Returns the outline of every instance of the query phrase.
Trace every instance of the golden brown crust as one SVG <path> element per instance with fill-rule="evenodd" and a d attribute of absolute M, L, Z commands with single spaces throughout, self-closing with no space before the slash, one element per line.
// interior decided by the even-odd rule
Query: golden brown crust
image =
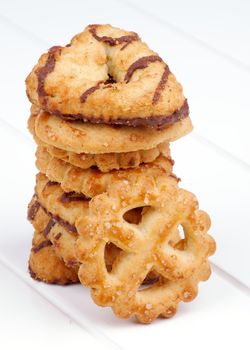
<path fill-rule="evenodd" d="M 141 150 L 132 152 L 118 153 L 91 154 L 87 153 L 82 153 L 78 154 L 73 152 L 67 151 L 45 143 L 35 134 L 34 121 L 35 123 L 35 117 L 29 119 L 29 129 L 38 145 L 46 149 L 51 156 L 62 160 L 80 168 L 85 169 L 95 166 L 102 172 L 108 172 L 112 170 L 126 169 L 130 168 L 134 168 L 138 167 L 141 163 L 149 163 L 155 160 L 160 154 L 171 159 L 170 155 L 169 142 L 164 142 L 156 147 L 148 150 Z"/>
<path fill-rule="evenodd" d="M 29 263 L 29 269 L 31 277 L 37 280 L 45 282 L 51 284 L 56 284 L 65 285 L 74 283 L 79 282 L 77 273 L 78 269 L 71 267 L 71 268 L 66 266 L 62 259 L 57 256 L 54 248 L 50 241 L 46 240 L 41 232 L 35 231 L 32 244 L 32 248 L 30 252 Z"/>
<path fill-rule="evenodd" d="M 120 179 L 128 180 L 129 178 L 136 179 L 140 176 L 150 176 L 153 174 L 163 174 L 171 173 L 173 164 L 171 160 L 160 155 L 155 161 L 148 164 L 144 164 L 134 169 L 118 170 L 111 171 L 107 173 L 103 173 L 96 169 L 92 169 L 92 168 L 84 170 L 74 166 L 59 159 L 51 156 L 49 154 L 43 147 L 38 147 L 36 154 L 37 158 L 36 165 L 39 171 L 47 176 L 51 181 L 55 181 L 61 184 L 62 189 L 66 192 L 75 191 L 73 192 L 82 193 L 86 196 L 91 198 L 98 194 L 104 192 L 111 183 Z"/>
<path fill-rule="evenodd" d="M 32 104 L 28 126 L 38 146 L 36 165 L 40 172 L 37 176 L 35 192 L 28 209 L 28 217 L 35 230 L 29 262 L 30 275 L 34 278 L 48 283 L 65 284 L 80 282 L 89 288 L 94 302 L 101 306 L 110 306 L 118 317 L 126 319 L 135 316 L 140 323 L 150 323 L 158 317 L 170 317 L 175 314 L 179 303 L 193 300 L 197 295 L 199 282 L 209 279 L 211 271 L 208 259 L 215 251 L 215 243 L 212 237 L 207 233 L 210 227 L 210 217 L 200 209 L 195 195 L 178 187 L 179 179 L 172 173 L 173 161 L 170 156 L 169 143 L 185 135 L 192 130 L 188 104 L 181 87 L 165 62 L 142 41 L 137 34 L 107 25 L 90 25 L 81 33 L 75 36 L 67 47 L 55 46 L 42 56 L 26 80 L 27 94 Z"/>
<path fill-rule="evenodd" d="M 108 172 L 114 170 L 127 169 L 131 168 L 135 168 L 142 164 L 153 162 L 156 158 L 160 156 L 161 154 L 170 159 L 170 152 L 168 143 L 164 143 L 152 149 L 148 150 L 144 150 L 124 153 L 120 153 L 92 154 L 88 154 L 84 153 L 78 154 L 71 152 L 62 150 L 53 146 L 47 145 L 41 142 L 39 144 L 45 148 L 51 156 L 62 160 L 82 169 L 87 169 L 91 167 L 96 167 L 102 172 Z"/>
<path fill-rule="evenodd" d="M 190 118 L 186 118 L 170 126 L 163 129 L 150 129 L 143 127 L 134 128 L 125 126 L 121 127 L 115 127 L 101 124 L 95 125 L 88 123 L 70 122 L 44 112 L 34 112 L 34 106 L 28 122 L 29 129 L 32 134 L 40 140 L 45 143 L 63 150 L 76 153 L 104 154 L 109 153 L 122 153 L 153 149 L 163 143 L 174 141 L 187 134 L 192 130 L 192 124 Z"/>
<path fill-rule="evenodd" d="M 75 221 L 71 221 L 72 226 L 75 224 L 76 218 L 72 213 L 77 213 L 78 217 L 88 215 L 88 208 L 82 205 L 78 202 L 66 203 L 61 201 L 63 194 L 64 194 L 58 183 L 48 187 L 49 180 L 43 175 L 38 175 L 36 189 L 37 194 L 32 199 L 29 205 L 28 216 L 35 229 L 43 235 L 42 243 L 47 242 L 46 246 L 53 245 L 53 249 L 57 257 L 61 258 L 67 266 L 77 271 L 80 264 L 76 257 L 75 246 L 78 235 L 71 232 L 61 225 L 62 220 L 68 222 L 70 221 L 72 216 L 75 217 Z M 105 253 L 105 262 L 109 270 L 111 270 L 114 263 L 121 250 L 113 244 L 109 244 L 106 248 Z M 131 223 L 138 222 L 140 216 L 138 212 L 134 211 L 135 212 L 128 212 L 125 219 Z M 154 271 L 151 271 L 146 278 L 143 283 L 149 284 L 155 281 L 158 276 Z M 181 239 L 177 233 L 173 238 L 173 244 L 175 244 Z M 30 215 L 31 213 L 35 213 L 35 215 Z M 34 212 L 33 208 L 37 208 Z M 50 224 L 52 220 L 53 225 Z"/>
<path fill-rule="evenodd" d="M 78 269 L 79 263 L 76 257 L 74 248 L 77 235 L 72 233 L 63 226 L 57 221 L 53 217 L 53 213 L 49 211 L 42 206 L 38 200 L 38 196 L 34 196 L 29 205 L 29 209 L 30 208 L 38 203 L 39 207 L 36 214 L 33 218 L 30 218 L 30 221 L 34 227 L 35 230 L 41 232 L 44 240 L 47 240 L 51 242 L 56 255 L 63 260 L 67 267 L 73 267 Z M 51 226 L 51 221 L 53 223 Z"/>
<path fill-rule="evenodd" d="M 95 197 L 90 203 L 90 212 L 87 212 L 81 202 L 63 204 L 59 201 L 63 192 L 58 184 L 50 183 L 44 175 L 38 174 L 36 190 L 38 200 L 57 216 L 76 225 L 80 238 L 77 242 L 76 260 L 85 263 L 80 267 L 79 276 L 82 282 L 93 289 L 92 295 L 96 303 L 103 306 L 112 306 L 118 317 L 127 318 L 134 314 L 140 322 L 149 323 L 159 315 L 166 317 L 173 316 L 180 301 L 190 301 L 197 295 L 197 282 L 208 279 L 210 273 L 210 268 L 206 258 L 214 252 L 214 241 L 206 233 L 210 223 L 208 216 L 204 212 L 197 210 L 197 203 L 195 197 L 186 191 L 177 189 L 175 179 L 164 176 L 139 177 L 135 187 L 135 181 L 118 181 L 108 187 L 107 192 Z M 125 222 L 121 220 L 121 214 L 132 208 L 141 206 L 147 207 L 155 207 L 152 214 L 147 208 L 144 213 L 145 217 L 136 225 L 124 226 Z M 104 255 L 100 253 L 99 249 L 104 249 L 107 242 L 114 242 L 115 246 L 120 248 L 118 256 L 113 260 L 111 252 L 112 266 L 104 273 L 100 260 Z M 142 283 L 153 267 L 161 275 L 150 288 L 140 290 L 136 292 L 134 284 L 138 287 L 138 280 Z M 35 228 L 42 230 L 44 218 L 38 216 L 48 214 L 42 212 L 41 207 L 34 210 L 30 207 L 29 216 L 34 217 Z M 184 226 L 186 236 L 185 240 L 173 245 L 170 240 L 176 239 L 175 226 L 180 223 Z M 62 239 L 63 231 L 62 226 L 59 232 L 55 230 L 56 224 L 51 229 L 54 241 Z M 159 238 L 158 244 L 151 248 L 149 256 L 148 246 L 156 233 Z M 138 256 L 144 255 L 145 259 L 130 262 L 132 250 Z M 168 244 L 164 250 L 158 248 L 162 246 L 162 237 L 167 237 Z M 113 274 L 118 274 L 118 285 L 111 286 L 114 281 Z M 38 249 L 37 253 L 48 250 L 51 246 L 46 244 L 42 249 Z M 42 275 L 43 280 L 55 283 L 50 277 Z M 140 232 L 145 232 L 147 236 L 139 238 L 135 236 Z M 44 266 L 47 256 L 43 256 L 40 266 Z M 43 235 L 36 247 L 48 237 Z M 131 264 L 132 274 L 125 276 Z M 111 273 L 109 281 L 106 273 Z M 140 239 L 145 249 L 140 246 Z M 159 211 L 158 215 L 154 214 L 155 210 Z M 98 267 L 95 265 L 98 257 Z M 150 217 L 153 213 L 153 222 Z M 70 267 L 73 263 L 68 261 Z M 136 272 L 133 266 L 137 266 Z M 67 283 L 61 280 L 60 283 Z"/>
<path fill-rule="evenodd" d="M 116 315 L 125 319 L 135 315 L 140 322 L 149 323 L 159 316 L 171 317 L 180 301 L 191 301 L 197 294 L 197 286 L 199 281 L 208 279 L 210 273 L 210 269 L 207 259 L 215 250 L 214 240 L 207 234 L 210 224 L 209 216 L 204 212 L 199 210 L 196 198 L 190 193 L 177 187 L 176 181 L 172 178 L 165 176 L 151 177 L 151 179 L 141 176 L 136 183 L 130 182 L 117 181 L 108 187 L 107 192 L 97 196 L 90 201 L 89 215 L 78 221 L 77 226 L 80 237 L 77 242 L 78 259 L 82 262 L 79 271 L 80 282 L 91 288 L 92 297 L 97 304 L 103 306 L 111 306 Z M 124 251 L 116 261 L 111 272 L 106 271 L 103 256 L 103 251 L 107 242 L 112 242 Z M 145 213 L 139 225 L 132 225 L 123 221 L 123 214 L 129 209 L 147 205 L 149 208 Z M 146 289 L 139 290 L 140 285 L 147 274 L 153 267 L 161 275 L 160 279 L 153 286 Z M 183 226 L 185 234 L 185 239 L 179 247 L 173 247 L 168 243 L 179 224 Z"/>
<path fill-rule="evenodd" d="M 99 25 L 94 27 L 89 25 L 82 33 L 75 36 L 67 47 L 54 47 L 40 57 L 38 63 L 26 79 L 27 93 L 32 103 L 48 111 L 74 118 L 79 118 L 93 122 L 129 124 L 131 120 L 134 126 L 143 123 L 149 125 L 158 125 L 175 121 L 171 120 L 171 116 L 181 108 L 185 101 L 181 86 L 160 57 L 154 52 L 134 34 L 108 25 Z M 128 42 L 118 39 L 132 37 L 137 39 Z M 109 74 L 114 79 L 114 83 L 105 83 L 109 78 Z M 110 40 L 97 39 L 104 37 Z M 187 109 L 185 117 L 189 116 Z"/>
<path fill-rule="evenodd" d="M 84 202 L 66 203 L 61 203 L 60 199 L 63 193 L 61 187 L 55 183 L 50 183 L 45 175 L 38 174 L 37 179 L 36 192 L 40 205 L 45 207 L 56 217 L 75 226 L 80 238 L 75 237 L 74 253 L 77 261 L 84 264 L 80 266 L 79 275 L 81 282 L 91 288 L 94 301 L 99 305 L 112 307 L 114 311 L 119 317 L 128 318 L 134 314 L 141 323 L 151 323 L 157 316 L 172 317 L 180 301 L 190 301 L 197 295 L 197 285 L 199 281 L 208 279 L 210 272 L 210 268 L 206 258 L 214 252 L 215 246 L 213 239 L 206 233 L 210 225 L 210 220 L 206 213 L 199 211 L 197 201 L 193 195 L 186 191 L 178 189 L 175 179 L 168 176 L 164 173 L 138 174 L 136 182 L 135 176 L 109 183 L 105 192 L 93 198 L 87 208 Z M 106 243 L 112 243 L 119 248 L 118 255 L 112 262 L 112 268 L 108 267 L 103 259 Z M 129 223 L 131 218 L 123 219 L 125 213 L 136 207 L 144 207 L 141 221 L 136 220 L 137 224 Z M 157 272 L 155 283 L 150 287 L 138 291 L 139 286 L 152 269 Z M 183 226 L 185 233 L 185 239 L 173 244 L 172 240 L 176 239 L 176 229 L 179 224 Z M 33 217 L 40 214 L 41 207 L 29 210 L 29 216 Z M 63 232 L 54 231 L 54 240 L 61 240 Z M 38 229 L 41 229 L 38 216 L 36 223 Z M 55 230 L 56 225 L 53 225 L 51 231 Z"/>

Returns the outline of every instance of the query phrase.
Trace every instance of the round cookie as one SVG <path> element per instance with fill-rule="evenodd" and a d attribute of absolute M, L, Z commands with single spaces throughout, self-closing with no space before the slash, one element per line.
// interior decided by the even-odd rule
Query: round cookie
<path fill-rule="evenodd" d="M 136 126 L 142 125 L 153 126 L 169 125 L 188 116 L 189 112 L 188 105 L 183 94 L 181 87 L 165 62 L 141 40 L 137 34 L 113 27 L 109 25 L 89 25 L 83 32 L 75 36 L 67 47 L 55 46 L 41 56 L 37 64 L 26 79 L 27 94 L 32 103 L 48 111 L 64 118 L 87 121 L 94 123 L 105 123 Z"/>
<path fill-rule="evenodd" d="M 37 280 L 52 284 L 66 285 L 79 282 L 77 272 L 79 270 L 74 267 L 70 267 L 66 266 L 62 259 L 56 255 L 54 247 L 50 241 L 44 238 L 43 234 L 39 231 L 35 231 L 32 243 L 32 248 L 30 253 L 29 262 L 29 270 L 31 277 Z"/>
<path fill-rule="evenodd" d="M 44 240 L 50 241 L 53 246 L 56 255 L 63 260 L 67 267 L 79 268 L 79 263 L 75 255 L 75 244 L 77 237 L 77 232 L 73 229 L 74 232 L 72 232 L 70 224 L 58 216 L 55 216 L 39 203 L 37 196 L 33 196 L 33 197 L 29 205 L 28 218 L 32 224 L 35 230 L 41 232 Z"/>
<path fill-rule="evenodd" d="M 152 162 L 161 154 L 165 157 L 170 157 L 169 143 L 163 143 L 152 149 L 148 150 L 135 151 L 133 152 L 119 153 L 93 154 L 89 154 L 83 153 L 79 154 L 72 152 L 62 150 L 53 146 L 47 145 L 41 142 L 39 144 L 46 148 L 46 149 L 51 156 L 62 160 L 69 163 L 82 169 L 87 169 L 91 167 L 96 167 L 102 172 L 107 172 L 115 170 L 134 168 L 138 167 L 140 164 L 144 164 Z"/>
<path fill-rule="evenodd" d="M 36 136 L 34 127 L 35 117 L 30 117 L 29 122 L 29 129 L 38 145 L 46 149 L 48 153 L 52 156 L 65 161 L 75 166 L 85 169 L 95 166 L 102 172 L 108 172 L 114 170 L 133 168 L 137 167 L 143 163 L 149 163 L 153 161 L 161 154 L 166 157 L 170 157 L 170 151 L 168 142 L 164 142 L 156 147 L 148 150 L 141 150 L 132 152 L 118 153 L 91 154 L 87 153 L 82 153 L 78 154 L 73 152 L 67 151 L 45 143 L 40 138 Z"/>
<path fill-rule="evenodd" d="M 149 150 L 154 148 L 165 142 L 172 142 L 189 133 L 192 129 L 192 124 L 190 118 L 186 118 L 162 129 L 152 129 L 144 127 L 137 127 L 135 128 L 126 126 L 118 127 L 107 125 L 65 121 L 60 118 L 42 111 L 37 115 L 32 113 L 28 123 L 31 133 L 37 137 L 43 142 L 47 144 L 69 152 L 73 152 L 78 154 L 83 153 L 97 154 L 112 153 L 119 153 L 132 152 L 142 150 Z"/>
<path fill-rule="evenodd" d="M 111 183 L 122 179 L 125 181 L 137 181 L 137 177 L 144 176 L 151 177 L 164 174 L 171 174 L 173 163 L 171 159 L 160 156 L 153 162 L 147 164 L 143 164 L 136 168 L 123 170 L 114 170 L 107 173 L 102 173 L 99 169 L 92 168 L 84 170 L 74 166 L 59 159 L 54 157 L 51 157 L 47 150 L 39 146 L 36 153 L 37 158 L 36 163 L 37 168 L 41 173 L 46 174 L 49 180 L 60 183 L 61 187 L 65 192 L 69 192 L 73 191 L 78 193 L 82 193 L 87 197 L 91 198 L 98 194 L 105 192 L 107 188 Z"/>

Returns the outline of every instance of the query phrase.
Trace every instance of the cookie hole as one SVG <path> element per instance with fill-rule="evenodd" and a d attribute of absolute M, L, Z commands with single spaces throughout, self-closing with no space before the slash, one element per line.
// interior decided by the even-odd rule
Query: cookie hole
<path fill-rule="evenodd" d="M 137 225 L 142 221 L 143 215 L 145 215 L 148 210 L 151 207 L 147 206 L 143 206 L 145 207 L 140 207 L 134 208 L 128 211 L 123 215 L 123 219 L 127 222 L 131 224 L 135 224 Z"/>
<path fill-rule="evenodd" d="M 151 270 L 147 275 L 142 284 L 142 286 L 145 286 L 152 285 L 158 282 L 160 277 L 158 273 L 154 270 Z"/>
<path fill-rule="evenodd" d="M 144 291 L 150 288 L 155 285 L 160 283 L 160 279 L 161 279 L 160 275 L 155 271 L 152 269 L 147 275 L 141 284 L 138 290 L 140 291 Z"/>
<path fill-rule="evenodd" d="M 106 244 L 104 253 L 106 268 L 108 272 L 110 272 L 112 271 L 112 267 L 114 263 L 118 257 L 119 255 L 122 251 L 122 249 L 121 249 L 111 242 L 110 242 Z"/>
<path fill-rule="evenodd" d="M 180 239 L 185 239 L 185 233 L 184 229 L 182 225 L 178 225 L 178 228 Z"/>
<path fill-rule="evenodd" d="M 177 228 L 178 232 L 178 236 L 179 236 L 177 240 L 173 240 L 172 245 L 170 241 L 169 243 L 171 245 L 176 249 L 181 250 L 185 250 L 186 244 L 185 231 L 182 225 L 179 225 Z"/>
<path fill-rule="evenodd" d="M 108 75 L 108 79 L 103 83 L 106 85 L 116 83 L 116 81 L 109 73 Z"/>

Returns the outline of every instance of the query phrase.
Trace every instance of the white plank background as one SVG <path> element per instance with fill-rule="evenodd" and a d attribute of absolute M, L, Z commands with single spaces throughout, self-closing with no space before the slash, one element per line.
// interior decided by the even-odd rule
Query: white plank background
<path fill-rule="evenodd" d="M 1 106 L 0 115 L 1 195 L 0 271 L 1 275 L 0 322 L 1 336 L 8 349 L 32 347 L 32 339 L 39 336 L 40 332 L 48 334 L 49 348 L 58 344 L 65 347 L 84 344 L 87 349 L 127 349 L 141 347 L 149 350 L 156 344 L 155 339 L 175 349 L 181 347 L 210 349 L 214 345 L 232 348 L 249 349 L 248 332 L 250 317 L 249 289 L 250 285 L 250 221 L 249 217 L 250 205 L 250 114 L 248 105 L 250 92 L 250 2 L 241 0 L 219 1 L 178 0 L 173 2 L 168 0 L 102 1 L 52 1 L 11 0 L 0 2 L 0 22 L 1 44 L 0 67 L 0 86 Z M 26 130 L 29 104 L 25 95 L 24 79 L 41 53 L 51 46 L 57 44 L 66 44 L 74 34 L 90 23 L 108 23 L 137 31 L 145 41 L 165 59 L 184 87 L 185 93 L 189 100 L 195 132 L 172 145 L 173 156 L 176 162 L 175 171 L 182 179 L 182 186 L 196 193 L 202 208 L 209 212 L 213 223 L 211 231 L 218 244 L 217 252 L 213 258 L 214 273 L 210 281 L 200 287 L 200 296 L 191 304 L 181 305 L 179 314 L 170 321 L 159 321 L 148 327 L 114 319 L 110 310 L 98 308 L 90 302 L 88 291 L 79 286 L 63 288 L 41 284 L 30 279 L 27 273 L 27 259 L 33 230 L 26 220 L 26 206 L 32 194 L 34 183 L 34 145 Z M 10 337 L 13 327 L 19 331 L 16 337 Z M 44 347 L 42 339 L 37 346 Z"/>

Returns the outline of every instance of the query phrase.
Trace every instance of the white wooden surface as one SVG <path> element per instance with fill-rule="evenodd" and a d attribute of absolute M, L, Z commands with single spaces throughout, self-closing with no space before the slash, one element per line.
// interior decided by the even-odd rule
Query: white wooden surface
<path fill-rule="evenodd" d="M 242 0 L 200 2 L 196 0 L 183 1 L 144 0 L 68 1 L 52 1 L 10 0 L 0 2 L 0 31 L 1 35 L 0 80 L 1 107 L 0 112 L 1 191 L 0 280 L 1 295 L 0 302 L 0 333 L 6 349 L 35 347 L 44 348 L 45 344 L 44 333 L 48 339 L 47 348 L 56 347 L 83 346 L 88 349 L 135 349 L 139 346 L 149 350 L 158 343 L 174 348 L 210 349 L 215 345 L 230 348 L 249 349 L 248 333 L 250 318 L 249 288 L 250 284 L 250 218 L 250 160 L 249 113 L 250 73 L 250 3 Z M 181 304 L 179 314 L 171 320 L 159 321 L 148 327 L 115 319 L 110 310 L 97 308 L 91 301 L 87 290 L 79 286 L 62 288 L 34 282 L 27 273 L 27 259 L 33 230 L 26 220 L 26 206 L 32 194 L 34 183 L 34 144 L 25 129 L 30 106 L 25 95 L 24 79 L 41 53 L 51 46 L 57 44 L 66 44 L 72 36 L 89 23 L 109 23 L 136 31 L 168 62 L 170 67 L 184 86 L 185 93 L 189 100 L 195 132 L 172 145 L 173 156 L 176 162 L 175 171 L 183 179 L 182 186 L 196 193 L 202 208 L 208 211 L 212 218 L 213 225 L 211 231 L 218 243 L 217 254 L 212 258 L 214 273 L 209 282 L 201 285 L 199 297 L 191 304 Z"/>

